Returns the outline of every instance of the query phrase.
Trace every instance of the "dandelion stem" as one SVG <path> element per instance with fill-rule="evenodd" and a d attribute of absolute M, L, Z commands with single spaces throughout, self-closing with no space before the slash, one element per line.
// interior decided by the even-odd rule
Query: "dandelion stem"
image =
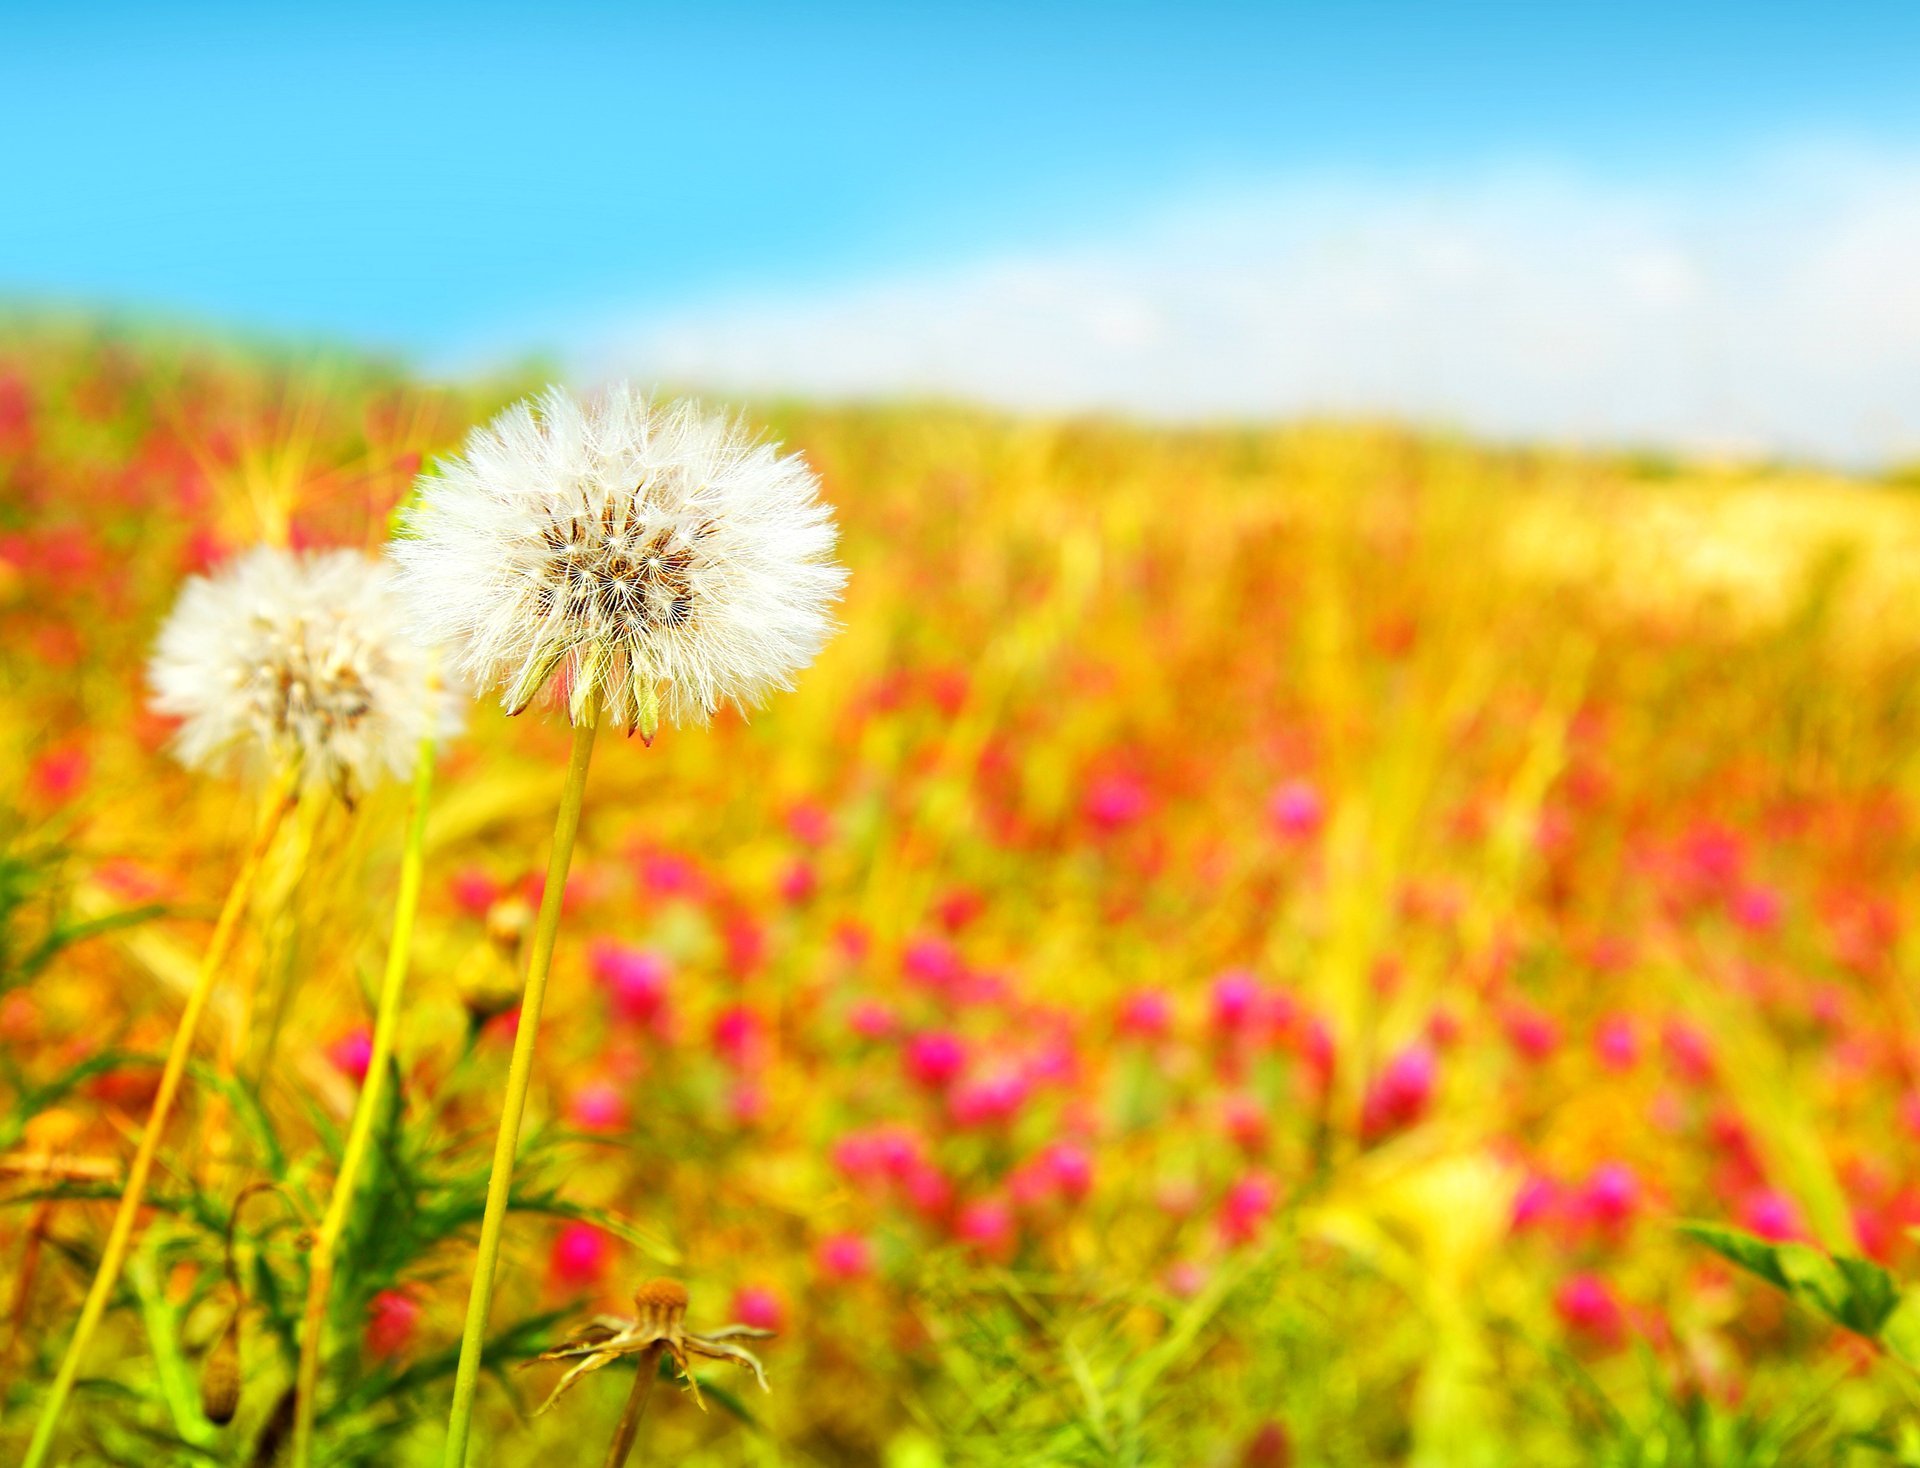
<path fill-rule="evenodd" d="M 136 1150 L 97 1269 L 57 1375 L 45 1400 L 22 1468 L 43 1468 L 50 1454 L 59 1421 L 92 1338 L 111 1299 L 127 1256 L 159 1144 L 192 1050 L 198 1024 L 231 949 L 268 849 L 299 794 L 299 766 L 290 764 L 269 793 L 247 853 L 225 901 L 177 1026 L 143 1134 Z"/>
<path fill-rule="evenodd" d="M 622 1415 L 604 1461 L 604 1468 L 623 1468 L 631 1454 L 638 1433 L 638 1429 L 659 1373 L 659 1362 L 663 1347 L 655 1344 L 638 1357 L 635 1383 L 630 1392 Z"/>
<path fill-rule="evenodd" d="M 367 1068 L 329 1204 L 309 1258 L 309 1276 L 298 1371 L 292 1461 L 295 1468 L 306 1468 L 310 1461 L 320 1365 L 326 1331 L 327 1311 L 335 1263 L 375 1124 L 381 1114 L 405 982 L 424 865 L 424 838 L 436 756 L 436 740 L 430 735 L 419 741 L 410 812 L 391 933 Z"/>
<path fill-rule="evenodd" d="M 558 810 L 544 890 L 536 923 L 483 1217 L 474 1276 L 464 1328 L 443 1463 L 444 1468 L 464 1468 L 488 1316 L 522 1119 L 533 1064 L 542 1007 L 597 726 L 598 710 L 590 700 L 574 729 L 572 749 Z"/>

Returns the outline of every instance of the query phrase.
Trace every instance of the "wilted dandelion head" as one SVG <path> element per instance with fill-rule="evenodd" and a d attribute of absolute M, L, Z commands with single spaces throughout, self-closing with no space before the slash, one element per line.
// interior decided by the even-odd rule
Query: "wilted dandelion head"
<path fill-rule="evenodd" d="M 674 722 L 703 721 L 723 704 L 752 707 L 810 663 L 834 627 L 829 611 L 846 578 L 832 556 L 837 531 L 805 461 L 750 435 L 738 422 L 686 402 L 656 404 L 623 384 L 582 402 L 560 388 L 508 409 L 469 436 L 463 454 L 420 483 L 418 500 L 392 550 L 419 635 L 447 648 L 457 667 L 478 686 L 498 688 L 508 712 L 519 713 L 553 685 L 576 723 L 596 701 L 605 720 L 650 736 L 662 716 Z"/>
<path fill-rule="evenodd" d="M 434 679 L 430 655 L 405 631 L 392 590 L 392 572 L 381 562 L 351 549 L 307 554 L 261 546 L 186 584 L 162 629 L 148 669 L 155 710 L 182 720 L 173 749 L 190 767 L 214 770 L 300 759 L 307 781 L 325 781 L 348 801 L 386 774 L 408 770 L 423 735 L 457 731 L 461 699 Z"/>

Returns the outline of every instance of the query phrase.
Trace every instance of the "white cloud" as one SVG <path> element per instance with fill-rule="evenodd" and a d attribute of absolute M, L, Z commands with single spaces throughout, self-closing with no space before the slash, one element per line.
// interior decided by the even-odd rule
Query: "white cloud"
<path fill-rule="evenodd" d="M 1860 460 L 1920 455 L 1920 161 L 1803 151 L 1689 188 L 1629 189 L 1568 175 L 1505 171 L 1417 184 L 1273 183 L 1169 206 L 1126 232 L 946 269 L 697 308 L 593 333 L 575 356 L 584 369 L 737 390 L 790 390 L 848 396 L 934 392 L 1035 409 L 1107 409 L 1166 418 L 1379 412 L 1499 434 L 1797 452 Z"/>

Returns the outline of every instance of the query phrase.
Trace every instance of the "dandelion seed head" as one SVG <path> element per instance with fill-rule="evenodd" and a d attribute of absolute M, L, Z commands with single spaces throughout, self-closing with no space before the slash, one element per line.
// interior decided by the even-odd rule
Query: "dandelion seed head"
<path fill-rule="evenodd" d="M 391 551 L 418 635 L 448 649 L 457 669 L 480 687 L 497 688 L 509 713 L 518 713 L 552 688 L 577 723 L 596 700 L 606 721 L 649 734 L 661 716 L 674 723 L 704 721 L 725 703 L 751 709 L 810 663 L 834 628 L 830 610 L 846 579 L 833 554 L 837 530 L 805 461 L 688 402 L 658 404 L 620 384 L 586 401 L 558 388 L 508 409 L 470 435 L 462 454 L 420 482 L 418 499 Z"/>
<path fill-rule="evenodd" d="M 173 751 L 189 767 L 214 771 L 273 765 L 298 757 L 307 781 L 325 781 L 348 800 L 387 775 L 406 772 L 422 736 L 458 732 L 461 696 L 434 679 L 431 655 L 407 634 L 392 589 L 392 573 L 383 563 L 352 550 L 303 554 L 262 546 L 186 583 L 157 640 L 148 670 L 154 710 L 181 721 Z"/>

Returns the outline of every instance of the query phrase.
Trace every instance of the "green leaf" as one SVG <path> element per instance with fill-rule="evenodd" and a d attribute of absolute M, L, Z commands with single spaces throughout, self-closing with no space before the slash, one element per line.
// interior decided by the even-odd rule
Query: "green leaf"
<path fill-rule="evenodd" d="M 1680 1225 L 1681 1233 L 1703 1244 L 1844 1328 L 1869 1339 L 1878 1339 L 1902 1303 L 1900 1287 L 1887 1270 L 1867 1259 L 1831 1255 L 1799 1242 L 1770 1242 L 1724 1226 L 1689 1223 Z"/>
<path fill-rule="evenodd" d="M 1768 1281 L 1781 1290 L 1791 1292 L 1790 1282 L 1780 1263 L 1775 1246 L 1738 1230 L 1716 1225 L 1689 1222 L 1678 1225 L 1679 1233 L 1705 1245 L 1736 1265 Z"/>

